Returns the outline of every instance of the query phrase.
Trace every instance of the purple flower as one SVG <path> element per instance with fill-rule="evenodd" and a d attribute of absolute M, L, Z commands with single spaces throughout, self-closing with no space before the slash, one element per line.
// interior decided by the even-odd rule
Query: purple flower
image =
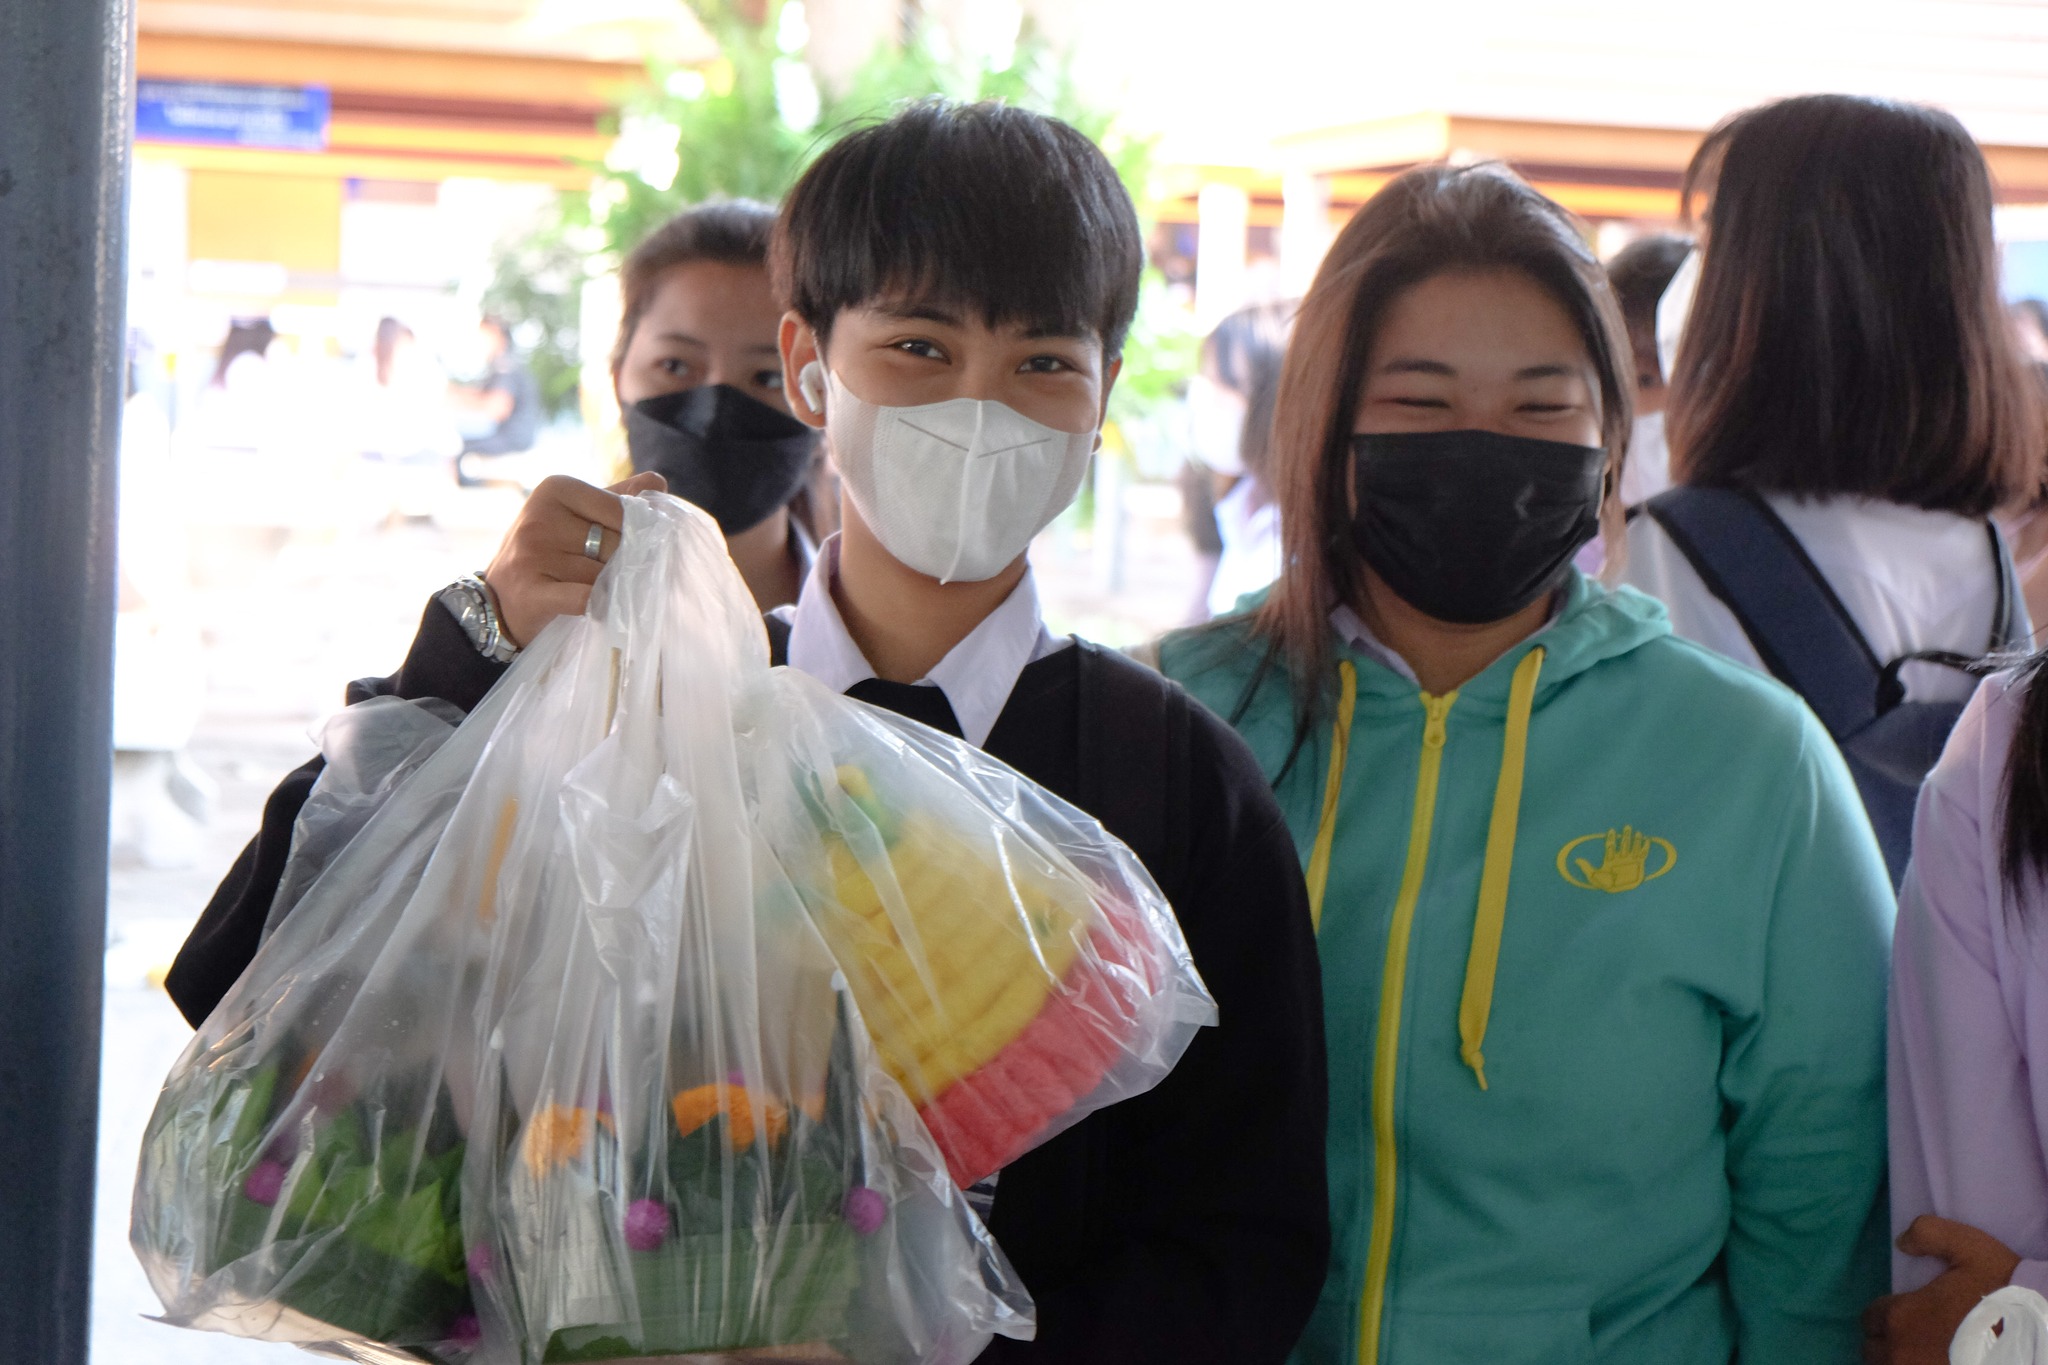
<path fill-rule="evenodd" d="M 858 1235 L 867 1236 L 877 1231 L 887 1218 L 888 1203 L 880 1193 L 868 1187 L 856 1185 L 849 1190 L 844 1200 L 842 1212 L 846 1221 Z"/>
<path fill-rule="evenodd" d="M 456 1349 L 469 1350 L 481 1344 L 483 1336 L 480 1320 L 475 1313 L 464 1312 L 455 1318 L 448 1329 L 445 1339 L 445 1344 Z"/>
<path fill-rule="evenodd" d="M 488 1243 L 480 1243 L 469 1248 L 466 1257 L 466 1265 L 470 1278 L 482 1284 L 490 1284 L 495 1277 L 496 1267 L 495 1253 Z"/>
<path fill-rule="evenodd" d="M 279 1161 L 267 1159 L 258 1162 L 249 1172 L 245 1179 L 243 1190 L 245 1196 L 255 1203 L 268 1207 L 274 1205 L 280 1194 L 289 1168 Z"/>
<path fill-rule="evenodd" d="M 642 1199 L 630 1203 L 624 1221 L 624 1236 L 629 1249 L 636 1251 L 654 1251 L 665 1242 L 669 1229 L 669 1210 L 660 1200 Z"/>

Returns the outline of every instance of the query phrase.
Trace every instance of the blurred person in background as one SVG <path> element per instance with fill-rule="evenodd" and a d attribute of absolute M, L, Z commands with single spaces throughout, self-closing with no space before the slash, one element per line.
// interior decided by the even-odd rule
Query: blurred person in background
<path fill-rule="evenodd" d="M 2000 302 L 1990 179 L 1981 153 L 1957 119 L 1933 108 L 1830 94 L 1789 99 L 1740 113 L 1709 133 L 1686 173 L 1685 203 L 1706 199 L 1696 270 L 1689 260 L 1666 299 L 1666 312 L 1695 278 L 1670 378 L 1667 421 L 1676 489 L 1650 501 L 1629 529 L 1626 581 L 1663 600 L 1676 632 L 1799 690 L 1844 749 L 1896 881 L 1906 863 L 1915 791 L 1977 679 L 1962 663 L 2025 644 L 2030 631 L 2005 544 L 1988 517 L 2039 486 L 2045 435 L 2038 396 Z"/>
<path fill-rule="evenodd" d="M 200 837 L 217 789 L 184 752 L 201 718 L 206 690 L 205 660 L 192 590 L 185 481 L 172 454 L 169 418 L 142 381 L 142 373 L 155 359 L 146 341 L 131 332 L 128 363 L 128 392 L 121 423 L 113 693 L 114 764 L 110 806 L 110 851 L 115 861 L 155 868 L 187 867 L 199 859 Z"/>
<path fill-rule="evenodd" d="M 1288 550 L 1287 573 L 1252 611 L 1166 637 L 1158 663 L 1243 734 L 1273 784 L 1306 872 L 1321 964 L 1329 1064 L 1330 1270 L 1296 1362 L 1712 1365 L 1846 1365 L 1858 1354 L 1860 1311 L 1884 1285 L 1883 981 L 1892 892 L 1847 772 L 1809 712 L 1780 685 L 1673 637 L 1661 607 L 1636 591 L 1601 587 L 1571 562 L 1601 521 L 1619 531 L 1618 473 L 1632 426 L 1630 342 L 1579 221 L 1497 165 L 1416 168 L 1382 188 L 1340 232 L 1299 310 L 1280 388 L 1270 464 Z"/>
<path fill-rule="evenodd" d="M 2048 624 L 2048 471 L 2044 471 L 2043 484 L 2028 501 L 2006 513 L 2001 523 L 2009 540 L 2031 620 Z M 2022 350 L 2043 388 L 2048 395 L 2048 304 L 2034 297 L 2013 302 L 2008 310 Z"/>
<path fill-rule="evenodd" d="M 514 349 L 506 321 L 488 314 L 479 322 L 482 376 L 474 383 L 452 385 L 447 392 L 465 436 L 457 467 L 458 481 L 465 487 L 491 482 L 489 458 L 531 451 L 539 435 L 541 408 L 539 388 L 529 368 Z"/>
<path fill-rule="evenodd" d="M 2048 370 L 2048 304 L 2037 298 L 2025 298 L 2012 303 L 2009 310 L 2026 356 L 2039 369 Z"/>
<path fill-rule="evenodd" d="M 610 359 L 614 389 L 623 416 L 632 471 L 661 474 L 669 491 L 706 509 L 718 522 L 736 564 L 763 611 L 795 601 L 821 540 L 837 525 L 820 525 L 821 509 L 837 504 L 827 486 L 818 433 L 789 414 L 776 340 L 782 312 L 770 286 L 766 253 L 777 213 L 767 205 L 737 199 L 688 209 L 654 230 L 628 255 L 621 269 L 622 316 Z"/>
<path fill-rule="evenodd" d="M 1202 343 L 1198 372 L 1188 381 L 1187 406 L 1194 457 L 1209 484 L 1188 501 L 1192 533 L 1199 556 L 1207 547 L 1197 519 L 1202 509 L 1201 492 L 1208 491 L 1216 555 L 1199 620 L 1232 612 L 1241 596 L 1266 587 L 1280 575 L 1282 565 L 1279 514 L 1266 473 L 1275 399 L 1296 302 L 1255 304 L 1228 315 Z"/>
<path fill-rule="evenodd" d="M 257 381 L 254 377 L 262 368 L 277 334 L 268 317 L 232 320 L 228 334 L 217 355 L 216 364 L 208 383 L 210 389 L 232 392 Z"/>
<path fill-rule="evenodd" d="M 274 449 L 279 443 L 286 407 L 280 395 L 281 379 L 269 357 L 278 335 L 268 317 L 232 319 L 209 378 L 195 396 L 179 433 L 181 439 L 202 446 L 227 449 L 256 450 Z"/>
<path fill-rule="evenodd" d="M 1693 248 L 1690 239 L 1676 234 L 1653 234 L 1629 243 L 1606 263 L 1607 274 L 1621 308 L 1632 351 L 1635 377 L 1634 423 L 1621 479 L 1621 497 L 1624 507 L 1633 507 L 1670 487 L 1669 456 L 1665 433 L 1666 380 L 1658 351 L 1656 329 L 1658 305 L 1679 268 Z"/>
<path fill-rule="evenodd" d="M 1182 527 L 1193 549 L 1195 563 L 1184 624 L 1198 624 L 1211 619 L 1209 596 L 1224 547 L 1216 516 L 1216 476 L 1197 459 L 1191 456 L 1184 460 L 1175 480 L 1181 497 Z"/>
<path fill-rule="evenodd" d="M 357 449 L 389 476 L 390 513 L 401 517 L 430 515 L 439 494 L 449 483 L 449 470 L 464 444 L 445 400 L 446 382 L 419 344 L 412 329 L 395 317 L 384 317 L 377 324 L 369 358 L 367 382 L 360 384 L 345 419 L 358 423 Z"/>

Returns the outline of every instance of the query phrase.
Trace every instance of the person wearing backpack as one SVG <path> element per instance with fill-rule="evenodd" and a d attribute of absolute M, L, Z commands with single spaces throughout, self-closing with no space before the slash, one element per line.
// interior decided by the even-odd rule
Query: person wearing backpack
<path fill-rule="evenodd" d="M 788 304 L 778 338 L 787 402 L 798 420 L 825 431 L 842 479 L 842 532 L 825 543 L 795 605 L 765 617 L 773 657 L 849 695 L 962 737 L 1092 815 L 1134 850 L 1168 898 L 1220 1015 L 1154 1090 L 1095 1112 L 968 1192 L 1037 1305 L 1036 1340 L 996 1339 L 981 1361 L 1251 1365 L 1284 1360 L 1311 1309 L 1329 1253 L 1321 980 L 1294 841 L 1252 753 L 1229 727 L 1153 671 L 1085 641 L 1053 636 L 1042 621 L 1027 546 L 1079 491 L 1136 306 L 1143 247 L 1133 206 L 1108 158 L 1077 129 L 1002 105 L 929 101 L 848 135 L 813 162 L 786 200 L 771 252 L 777 294 Z M 484 652 L 490 640 L 529 641 L 557 615 L 584 610 L 599 564 L 618 547 L 623 495 L 662 486 L 652 471 L 605 491 L 562 478 L 536 489 L 484 577 L 503 616 L 473 631 L 433 603 L 399 673 L 352 686 L 351 701 L 386 694 L 473 707 L 506 668 Z M 293 821 L 321 769 L 316 758 L 273 793 L 260 830 L 195 927 L 165 983 L 188 1019 L 201 1020 L 252 958 L 289 849 Z"/>
<path fill-rule="evenodd" d="M 1971 661 L 2026 645 L 2032 631 L 1991 513 L 2037 486 L 2045 431 L 2038 403 L 2000 304 L 1990 179 L 1981 153 L 1958 121 L 1938 109 L 1827 94 L 1780 101 L 1739 114 L 1711 132 L 1687 169 L 1684 199 L 1708 198 L 1697 257 L 1683 268 L 1664 304 L 1667 315 L 1692 289 L 1670 380 L 1667 429 L 1676 488 L 1649 502 L 1629 528 L 1625 580 L 1664 601 L 1676 632 L 1789 684 L 1805 698 L 1845 752 L 1896 884 L 1908 855 L 1914 795 L 1976 682 Z"/>
<path fill-rule="evenodd" d="M 1497 165 L 1420 167 L 1392 180 L 1340 232 L 1301 306 L 1283 371 L 1271 450 L 1288 570 L 1250 610 L 1160 641 L 1158 665 L 1237 726 L 1276 785 L 1316 912 L 1330 1057 L 1331 1270 L 1296 1358 L 1303 1365 L 1558 1365 L 1848 1365 L 1860 1350 L 1859 1313 L 1885 1282 L 1883 1010 L 1892 889 L 1842 759 L 1807 709 L 1781 685 L 1671 634 L 1662 606 L 1630 588 L 1606 589 L 1572 564 L 1601 521 L 1619 531 L 1619 476 L 1631 427 L 1630 345 L 1615 301 L 1578 220 Z"/>

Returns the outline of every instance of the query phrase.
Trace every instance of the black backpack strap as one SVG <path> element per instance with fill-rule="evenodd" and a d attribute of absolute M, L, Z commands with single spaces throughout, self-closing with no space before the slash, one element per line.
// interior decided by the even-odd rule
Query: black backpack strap
<path fill-rule="evenodd" d="M 1181 687 L 1122 655 L 1077 638 L 1079 804 L 1138 853 L 1162 889 L 1172 896 L 1179 890 L 1188 860 L 1190 699 Z"/>
<path fill-rule="evenodd" d="M 1998 603 L 1994 614 L 1993 633 L 1987 652 L 1994 655 L 2030 650 L 2033 631 L 2026 617 L 2026 605 L 2013 557 L 1995 521 L 1987 518 L 1985 523 L 1990 543 L 1998 585 Z"/>
<path fill-rule="evenodd" d="M 1880 716 L 1905 701 L 1906 689 L 1900 674 L 1907 664 L 1926 663 L 1949 668 L 1980 678 L 2006 665 L 2011 654 L 2030 649 L 2031 631 L 2025 612 L 2025 603 L 2013 560 L 1995 523 L 1987 519 L 1985 523 L 1992 556 L 1997 589 L 1990 637 L 1985 653 L 1977 657 L 1946 650 L 1915 651 L 1898 657 L 1884 667 L 1878 686 L 1877 709 Z"/>
<path fill-rule="evenodd" d="M 1646 510 L 1689 561 L 1709 591 L 1731 610 L 1768 670 L 1802 696 L 1838 742 L 1863 728 L 1882 713 L 1878 694 L 1885 671 L 1837 595 L 1787 526 L 1753 492 L 1680 486 L 1647 501 Z"/>

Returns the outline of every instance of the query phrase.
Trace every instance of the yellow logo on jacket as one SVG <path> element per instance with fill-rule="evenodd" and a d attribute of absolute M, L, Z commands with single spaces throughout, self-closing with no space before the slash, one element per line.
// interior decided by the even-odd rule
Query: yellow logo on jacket
<path fill-rule="evenodd" d="M 1630 891 L 1669 872 L 1676 863 L 1675 849 L 1668 840 L 1636 832 L 1630 825 L 1621 829 L 1586 835 L 1571 841 L 1558 851 L 1557 867 L 1561 877 L 1573 886 L 1615 894 Z M 1575 851 L 1598 840 L 1602 845 L 1600 862 L 1597 867 L 1586 857 L 1572 857 Z M 1650 866 L 1652 852 L 1661 852 L 1661 860 L 1653 870 Z"/>

